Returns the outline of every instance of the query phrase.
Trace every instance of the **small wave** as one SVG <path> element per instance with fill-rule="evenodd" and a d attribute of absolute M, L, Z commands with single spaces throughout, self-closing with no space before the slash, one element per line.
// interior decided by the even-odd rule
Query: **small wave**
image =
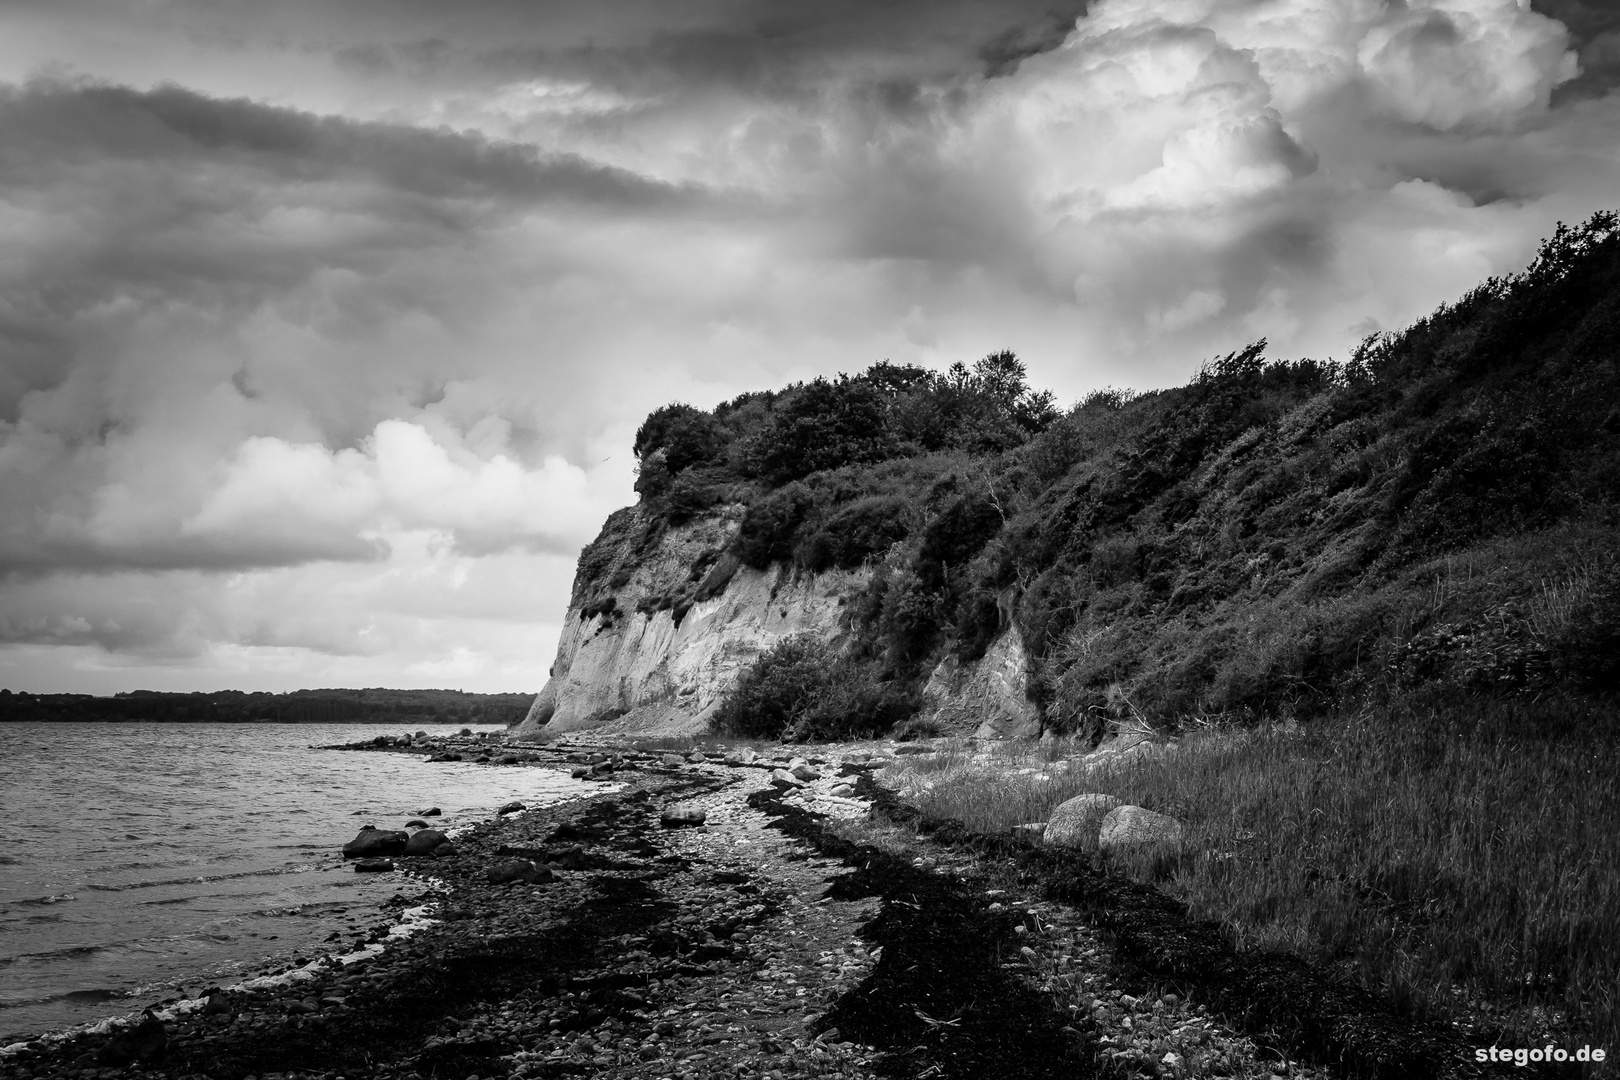
<path fill-rule="evenodd" d="M 89 988 L 29 998 L 14 999 L 9 1001 L 0 1001 L 0 1010 L 13 1008 L 34 1006 L 58 1002 L 101 1003 L 128 996 L 124 991 L 111 988 Z"/>
<path fill-rule="evenodd" d="M 88 989 L 71 991 L 60 995 L 59 999 L 78 1002 L 104 1002 L 124 995 L 120 991 L 107 988 Z"/>
<path fill-rule="evenodd" d="M 107 946 L 99 945 L 76 945 L 51 950 L 0 957 L 0 968 L 24 962 L 35 962 L 62 959 L 77 959 L 87 957 L 102 951 Z"/>
<path fill-rule="evenodd" d="M 61 893 L 48 895 L 40 897 L 11 902 L 18 905 L 39 906 L 74 901 L 78 898 L 72 893 Z"/>
<path fill-rule="evenodd" d="M 0 855 L 0 865 L 12 866 L 22 864 L 23 860 L 17 857 L 8 855 Z"/>
<path fill-rule="evenodd" d="M 281 867 L 266 868 L 228 873 L 201 875 L 117 884 L 89 884 L 87 888 L 103 891 L 127 891 L 169 886 L 205 884 L 262 876 L 275 876 L 291 872 L 295 872 L 297 868 Z"/>

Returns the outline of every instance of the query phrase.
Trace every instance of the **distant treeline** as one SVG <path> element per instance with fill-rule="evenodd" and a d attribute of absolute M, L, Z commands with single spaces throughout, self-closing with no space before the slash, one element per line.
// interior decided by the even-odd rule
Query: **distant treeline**
<path fill-rule="evenodd" d="M 304 690 L 288 693 L 226 691 L 183 693 L 137 691 L 108 696 L 76 694 L 34 694 L 0 689 L 0 721 L 242 723 L 513 724 L 524 717 L 533 694 L 479 694 L 448 690 L 394 690 L 373 688 Z"/>

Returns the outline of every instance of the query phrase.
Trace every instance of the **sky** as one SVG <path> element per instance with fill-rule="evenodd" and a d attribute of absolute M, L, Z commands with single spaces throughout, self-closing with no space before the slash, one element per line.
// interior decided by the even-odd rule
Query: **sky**
<path fill-rule="evenodd" d="M 1273 358 L 1342 358 L 1368 333 L 1399 327 L 1493 275 L 1521 269 L 1553 227 L 1620 204 L 1620 9 L 1592 0 L 842 0 L 813 4 L 734 0 L 0 0 L 0 687 L 46 693 L 376 686 L 538 691 L 553 657 L 577 555 L 611 510 L 634 501 L 632 435 L 647 411 L 674 400 L 699 405 L 886 360 L 938 368 L 1011 348 L 1063 403 L 1105 386 L 1147 389 L 1184 383 L 1204 360 L 1265 336 Z"/>

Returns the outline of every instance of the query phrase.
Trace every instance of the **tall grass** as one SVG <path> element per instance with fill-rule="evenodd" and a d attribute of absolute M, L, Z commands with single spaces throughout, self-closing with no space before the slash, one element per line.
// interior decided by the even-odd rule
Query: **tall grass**
<path fill-rule="evenodd" d="M 1337 715 L 1295 728 L 1189 734 L 1170 753 L 1144 757 L 1103 775 L 1055 763 L 977 760 L 962 750 L 923 767 L 901 764 L 902 780 L 929 816 L 958 818 L 984 832 L 1044 819 L 1059 802 L 1081 792 L 1101 791 L 1183 820 L 1186 842 L 1175 856 L 1120 865 L 1126 872 L 1151 878 L 1188 903 L 1194 916 L 1223 921 L 1241 948 L 1283 948 L 1336 968 L 1421 1015 L 1446 1015 L 1462 1004 L 1491 1016 L 1508 1031 L 1528 1036 L 1556 1030 L 1615 1050 L 1620 1042 L 1620 766 L 1615 759 L 1616 710 L 1558 702 L 1401 702 Z"/>

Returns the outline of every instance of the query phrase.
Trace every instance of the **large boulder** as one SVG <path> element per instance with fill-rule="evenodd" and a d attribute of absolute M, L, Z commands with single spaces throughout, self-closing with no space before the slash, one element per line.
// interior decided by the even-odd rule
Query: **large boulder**
<path fill-rule="evenodd" d="M 1110 795 L 1098 793 L 1085 793 L 1066 800 L 1051 812 L 1041 839 L 1046 846 L 1072 847 L 1096 849 L 1101 824 L 1106 815 L 1123 804 L 1123 800 Z"/>
<path fill-rule="evenodd" d="M 490 866 L 486 873 L 487 880 L 493 884 L 514 883 L 525 883 L 530 884 L 548 882 L 554 879 L 554 874 L 547 868 L 538 866 L 532 861 L 521 859 L 510 859 L 498 862 Z"/>
<path fill-rule="evenodd" d="M 1182 840 L 1183 830 L 1181 823 L 1173 817 L 1157 813 L 1132 805 L 1120 805 L 1109 811 L 1103 819 L 1099 830 L 1098 845 L 1103 852 L 1112 852 L 1178 844 Z"/>
<path fill-rule="evenodd" d="M 412 835 L 407 842 L 403 850 L 402 854 L 406 856 L 424 856 L 432 854 L 437 847 L 447 842 L 447 837 L 443 832 L 435 829 L 423 828 Z"/>
<path fill-rule="evenodd" d="M 402 854 L 410 838 L 409 833 L 402 831 L 377 829 L 373 826 L 365 826 L 357 836 L 343 847 L 342 854 L 345 859 L 381 857 Z"/>
<path fill-rule="evenodd" d="M 692 803 L 679 803 L 666 808 L 661 815 L 661 825 L 665 828 L 673 828 L 703 826 L 706 820 L 706 810 Z"/>

